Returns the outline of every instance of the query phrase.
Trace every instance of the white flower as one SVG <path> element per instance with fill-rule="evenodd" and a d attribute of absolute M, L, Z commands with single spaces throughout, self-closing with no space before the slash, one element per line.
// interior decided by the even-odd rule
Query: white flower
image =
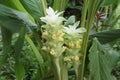
<path fill-rule="evenodd" d="M 78 22 L 77 22 L 73 25 L 69 25 L 68 27 L 64 27 L 63 31 L 67 33 L 68 34 L 73 35 L 86 32 L 86 29 L 84 28 L 77 28 L 80 22 L 79 20 Z"/>
<path fill-rule="evenodd" d="M 50 7 L 47 9 L 46 10 L 47 15 L 44 17 L 39 18 L 41 19 L 41 21 L 45 22 L 47 24 L 52 24 L 53 25 L 57 23 L 60 23 L 65 20 L 63 17 L 58 17 L 64 12 L 59 12 L 55 11 L 54 13 L 54 10 Z"/>

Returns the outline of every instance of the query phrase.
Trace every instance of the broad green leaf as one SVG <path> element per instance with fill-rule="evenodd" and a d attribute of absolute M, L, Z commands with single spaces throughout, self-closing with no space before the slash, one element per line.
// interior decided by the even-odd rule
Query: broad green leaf
<path fill-rule="evenodd" d="M 1 26 L 6 28 L 12 32 L 18 32 L 19 31 L 21 26 L 26 25 L 27 26 L 31 26 L 32 29 L 34 25 L 35 26 L 37 25 L 33 23 L 29 18 L 26 13 L 21 12 L 13 9 L 5 6 L 1 4 L 0 5 L 0 25 L 3 25 Z"/>
<path fill-rule="evenodd" d="M 3 0 L 0 0 L 0 3 L 3 3 Z"/>
<path fill-rule="evenodd" d="M 120 38 L 120 34 L 119 36 L 120 32 L 120 29 L 114 29 L 116 30 L 105 31 L 99 32 L 95 34 L 91 35 L 90 35 L 89 39 L 94 39 L 92 38 L 97 37 L 101 44 L 102 44 L 106 43 L 111 42 L 119 38 Z"/>
<path fill-rule="evenodd" d="M 25 75 L 25 71 L 24 66 L 20 63 L 22 62 L 18 61 L 15 63 L 15 71 L 16 79 L 19 80 L 23 80 L 23 79 Z"/>
<path fill-rule="evenodd" d="M 111 4 L 118 3 L 120 1 L 118 0 L 103 0 L 103 3 L 102 1 L 101 6 L 106 6 Z"/>
<path fill-rule="evenodd" d="M 28 13 L 21 3 L 20 0 L 4 0 L 4 3 L 5 5 L 17 10 L 27 13 L 30 19 L 34 22 L 34 20 L 32 16 Z"/>
<path fill-rule="evenodd" d="M 42 1 L 40 0 L 20 0 L 22 4 L 29 13 L 33 16 L 36 21 L 39 21 L 40 20 L 40 16 L 41 18 L 44 14 L 44 13 L 42 5 Z"/>
<path fill-rule="evenodd" d="M 18 37 L 16 42 L 15 43 L 14 47 L 15 51 L 15 57 L 17 60 L 20 56 L 20 53 L 24 44 L 24 40 L 25 32 L 25 27 L 21 27 L 20 34 L 19 32 L 19 37 Z"/>
<path fill-rule="evenodd" d="M 8 55 L 9 52 L 10 54 L 11 47 L 12 33 L 8 30 L 3 27 L 1 29 L 2 36 L 3 48 L 3 50 L 2 48 L 3 52 L 1 56 L 0 54 L 0 66 L 2 66 L 7 59 Z"/>
<path fill-rule="evenodd" d="M 53 9 L 56 10 L 60 11 L 64 11 L 69 1 L 70 0 L 54 0 L 53 5 Z"/>
<path fill-rule="evenodd" d="M 118 5 L 120 4 L 116 3 L 117 4 L 113 4 L 110 12 L 108 17 L 104 22 L 104 24 L 107 24 L 111 26 L 112 29 L 116 23 L 120 18 L 120 14 L 115 14 L 117 13 L 116 12 L 120 13 L 118 12 L 119 10 L 118 11 L 119 6 Z"/>
<path fill-rule="evenodd" d="M 117 55 L 115 59 L 113 56 L 114 55 L 112 55 L 100 44 L 96 38 L 94 38 L 92 46 L 89 52 L 90 52 L 89 56 L 90 64 L 89 62 L 90 72 L 90 80 L 116 80 L 116 79 L 111 73 L 113 67 L 116 62 L 117 64 L 118 57 Z M 116 53 L 111 53 L 114 54 Z"/>
<path fill-rule="evenodd" d="M 5 16 L 1 16 L 0 14 L 0 25 L 5 28 L 12 32 L 13 33 L 15 32 L 19 32 L 21 26 L 23 26 L 23 22 L 22 24 L 21 20 L 16 20 L 16 19 Z"/>
<path fill-rule="evenodd" d="M 21 27 L 20 33 L 18 39 L 17 37 L 17 41 L 16 41 L 14 46 L 15 54 L 15 72 L 17 80 L 23 80 L 23 78 L 25 74 L 24 66 L 22 64 L 20 60 L 21 53 L 24 42 L 25 31 L 25 27 Z"/>
<path fill-rule="evenodd" d="M 102 45 L 109 53 L 111 58 L 111 62 L 113 65 L 113 67 L 117 64 L 115 63 L 118 58 L 119 56 L 120 58 L 120 55 L 118 51 L 113 49 L 112 48 L 111 44 L 109 44 L 111 43 Z M 116 44 L 116 41 L 115 42 Z"/>

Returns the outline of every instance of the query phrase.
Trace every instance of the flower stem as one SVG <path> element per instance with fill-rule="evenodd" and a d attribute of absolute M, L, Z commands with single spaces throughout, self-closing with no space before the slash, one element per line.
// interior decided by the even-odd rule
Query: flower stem
<path fill-rule="evenodd" d="M 44 13 L 45 16 L 46 14 L 47 3 L 46 0 L 42 0 L 42 4 Z"/>
<path fill-rule="evenodd" d="M 53 60 L 54 70 L 55 68 L 54 72 L 55 80 L 62 80 L 61 77 L 60 66 L 59 62 L 59 58 L 54 58 Z"/>
<path fill-rule="evenodd" d="M 84 2 L 85 5 L 83 9 L 87 9 L 82 11 L 84 12 L 82 13 L 83 17 L 82 16 L 83 20 L 83 23 L 82 21 L 81 26 L 85 27 L 87 31 L 86 32 L 85 34 L 84 32 L 82 47 L 81 52 L 83 57 L 81 57 L 81 64 L 78 69 L 78 79 L 75 80 L 83 80 L 84 77 L 85 67 L 86 53 L 87 55 L 86 51 L 87 53 L 87 46 L 89 34 L 90 30 L 92 29 L 95 17 L 95 15 L 99 6 L 99 4 L 100 0 L 93 0 L 95 1 L 91 0 L 85 0 L 85 4 Z M 88 10 L 87 19 L 86 21 L 86 16 L 87 15 L 85 15 Z M 87 8 L 85 7 L 88 6 Z M 86 22 L 86 25 L 85 23 Z"/>

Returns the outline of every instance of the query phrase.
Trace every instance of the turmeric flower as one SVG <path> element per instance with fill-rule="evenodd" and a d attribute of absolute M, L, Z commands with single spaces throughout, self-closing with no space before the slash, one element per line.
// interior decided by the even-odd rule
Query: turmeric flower
<path fill-rule="evenodd" d="M 46 10 L 47 15 L 44 17 L 39 18 L 42 20 L 40 21 L 46 22 L 44 23 L 52 25 L 59 24 L 63 21 L 66 20 L 62 17 L 59 16 L 64 12 L 59 12 L 55 11 L 50 7 L 47 9 Z"/>
<path fill-rule="evenodd" d="M 84 28 L 77 28 L 79 24 L 80 21 L 77 22 L 73 25 L 69 25 L 68 27 L 64 27 L 63 31 L 67 33 L 67 34 L 74 35 L 81 33 L 87 32 L 86 31 L 86 29 Z"/>

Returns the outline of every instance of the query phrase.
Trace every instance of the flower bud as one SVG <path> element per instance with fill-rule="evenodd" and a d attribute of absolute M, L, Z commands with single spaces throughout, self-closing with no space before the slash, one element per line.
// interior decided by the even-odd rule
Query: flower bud
<path fill-rule="evenodd" d="M 51 48 L 50 53 L 51 55 L 55 55 L 55 51 L 52 49 Z"/>

